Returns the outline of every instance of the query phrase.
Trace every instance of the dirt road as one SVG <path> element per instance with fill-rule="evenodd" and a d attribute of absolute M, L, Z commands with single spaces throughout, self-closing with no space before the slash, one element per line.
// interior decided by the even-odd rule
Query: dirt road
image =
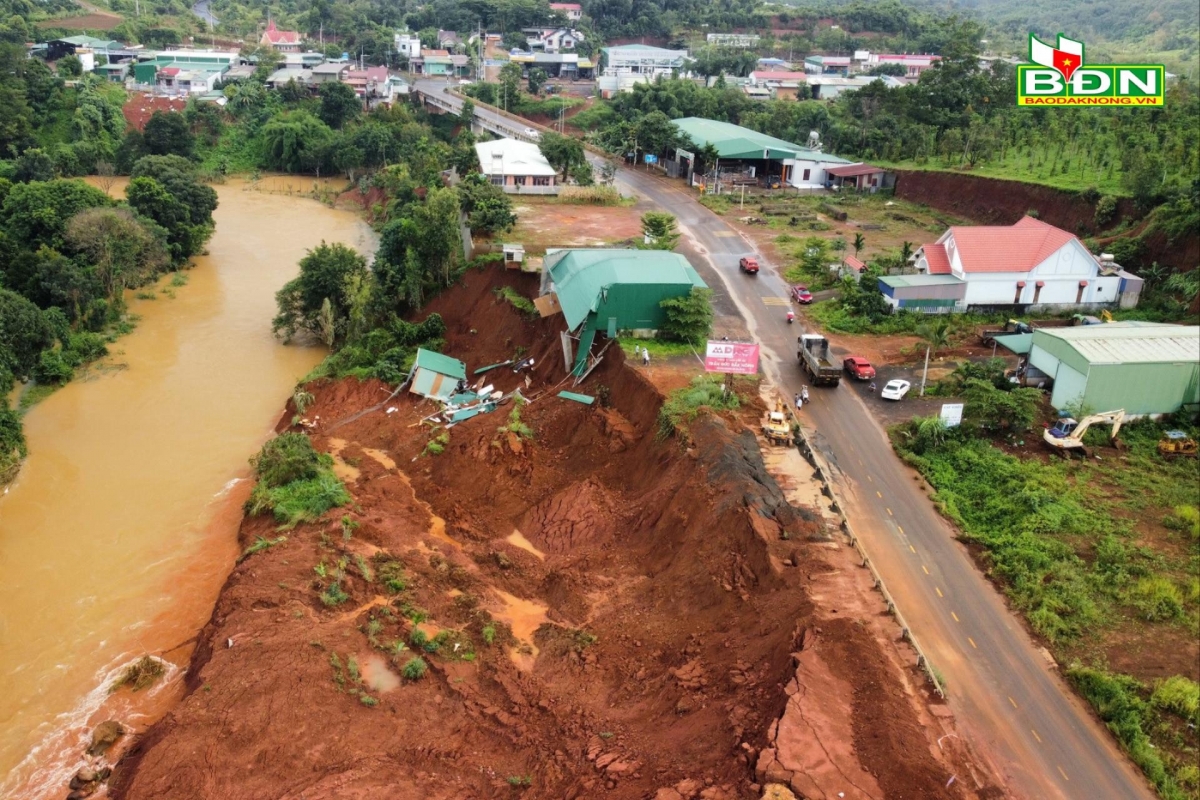
<path fill-rule="evenodd" d="M 839 490 L 857 532 L 920 641 L 949 686 L 950 702 L 962 725 L 1004 759 L 997 766 L 1018 791 L 1035 798 L 1153 798 L 1146 783 L 1020 625 L 991 584 L 976 570 L 968 553 L 922 491 L 922 482 L 893 455 L 883 430 L 849 386 L 814 389 L 803 414 L 816 433 L 816 445 L 839 479 Z M 695 265 L 713 288 L 727 290 L 763 351 L 764 368 L 786 392 L 797 392 L 805 381 L 795 365 L 795 339 L 801 328 L 785 323 L 787 287 L 769 263 L 756 278 L 738 273 L 737 258 L 753 251 L 750 245 L 719 217 L 702 207 L 680 181 L 672 181 L 636 170 L 622 169 L 617 178 L 619 188 L 676 215 L 694 250 L 708 262 Z"/>

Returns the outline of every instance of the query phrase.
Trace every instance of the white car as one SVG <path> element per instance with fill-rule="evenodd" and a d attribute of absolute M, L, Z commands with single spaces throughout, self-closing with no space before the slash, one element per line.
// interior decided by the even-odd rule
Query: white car
<path fill-rule="evenodd" d="M 884 387 L 880 395 L 883 399 L 894 400 L 900 400 L 904 397 L 911 387 L 910 382 L 904 380 L 896 379 L 888 382 Z"/>
<path fill-rule="evenodd" d="M 536 130 L 532 128 L 528 127 L 524 129 L 523 134 L 527 137 L 535 141 L 540 140 L 540 133 Z"/>

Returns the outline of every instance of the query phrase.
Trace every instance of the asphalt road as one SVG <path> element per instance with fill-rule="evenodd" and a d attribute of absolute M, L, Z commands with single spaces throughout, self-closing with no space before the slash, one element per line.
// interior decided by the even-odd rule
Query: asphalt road
<path fill-rule="evenodd" d="M 1154 792 L 1083 703 L 1062 680 L 1044 652 L 1036 646 L 921 489 L 914 472 L 900 462 L 867 404 L 886 402 L 844 379 L 839 387 L 810 387 L 810 400 L 800 414 L 834 475 L 836 490 L 853 527 L 924 650 L 947 684 L 950 704 L 960 724 L 975 739 L 986 744 L 999 761 L 993 764 L 1016 792 L 1031 798 L 1154 798 Z M 755 340 L 762 345 L 764 369 L 789 397 L 798 392 L 807 379 L 797 365 L 795 344 L 803 323 L 787 324 L 788 287 L 772 266 L 759 257 L 764 269 L 755 277 L 738 272 L 738 257 L 755 252 L 739 233 L 698 203 L 682 182 L 623 168 L 616 179 L 623 189 L 676 215 L 694 250 L 707 259 L 706 281 L 716 276 L 737 306 Z"/>
<path fill-rule="evenodd" d="M 866 404 L 885 402 L 844 380 L 839 387 L 813 387 L 801 415 L 833 474 L 838 495 L 854 529 L 926 654 L 945 680 L 951 706 L 961 727 L 997 759 L 992 765 L 1015 793 L 1031 798 L 1077 798 L 1084 800 L 1152 799 L 1155 794 L 1108 733 L 1062 679 L 1047 656 L 1030 638 L 923 492 L 914 472 L 894 456 L 885 433 Z M 675 215 L 692 251 L 709 263 L 696 265 L 725 304 L 729 298 L 762 348 L 764 370 L 789 397 L 807 381 L 796 363 L 796 338 L 804 328 L 786 322 L 788 287 L 769 262 L 756 277 L 740 274 L 737 259 L 754 251 L 738 232 L 698 203 L 682 182 L 623 168 L 616 175 L 619 188 Z M 494 112 L 477 108 L 477 116 L 495 116 Z"/>

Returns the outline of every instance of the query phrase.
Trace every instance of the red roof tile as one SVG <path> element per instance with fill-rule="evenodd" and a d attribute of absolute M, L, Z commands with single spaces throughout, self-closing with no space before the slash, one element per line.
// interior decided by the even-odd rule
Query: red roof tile
<path fill-rule="evenodd" d="M 792 81 L 805 82 L 805 73 L 792 71 L 761 71 L 757 70 L 751 73 L 750 77 L 755 80 L 770 81 Z"/>
<path fill-rule="evenodd" d="M 1028 272 L 1076 237 L 1068 232 L 1027 216 L 1011 226 L 990 226 L 952 227 L 950 230 L 965 273 Z"/>
<path fill-rule="evenodd" d="M 929 267 L 929 274 L 951 274 L 951 265 L 946 252 L 944 245 L 938 244 L 927 244 L 923 246 L 923 252 L 928 263 Z"/>
<path fill-rule="evenodd" d="M 846 266 L 861 272 L 867 268 L 864 263 L 854 256 L 849 255 L 844 257 L 843 262 Z"/>
<path fill-rule="evenodd" d="M 295 44 L 300 42 L 300 33 L 296 31 L 286 31 L 277 29 L 273 20 L 271 20 L 263 35 L 262 39 L 272 44 Z"/>
<path fill-rule="evenodd" d="M 858 176 L 886 172 L 883 168 L 861 163 L 842 166 L 830 167 L 826 169 L 827 173 L 839 177 L 854 177 Z"/>

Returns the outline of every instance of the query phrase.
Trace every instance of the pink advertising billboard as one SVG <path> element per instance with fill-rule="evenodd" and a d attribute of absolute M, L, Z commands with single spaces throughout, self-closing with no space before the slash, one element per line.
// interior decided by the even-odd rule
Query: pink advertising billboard
<path fill-rule="evenodd" d="M 705 362 L 705 369 L 709 372 L 732 374 L 757 374 L 759 358 L 759 345 L 735 342 L 709 340 L 707 344 Z"/>

